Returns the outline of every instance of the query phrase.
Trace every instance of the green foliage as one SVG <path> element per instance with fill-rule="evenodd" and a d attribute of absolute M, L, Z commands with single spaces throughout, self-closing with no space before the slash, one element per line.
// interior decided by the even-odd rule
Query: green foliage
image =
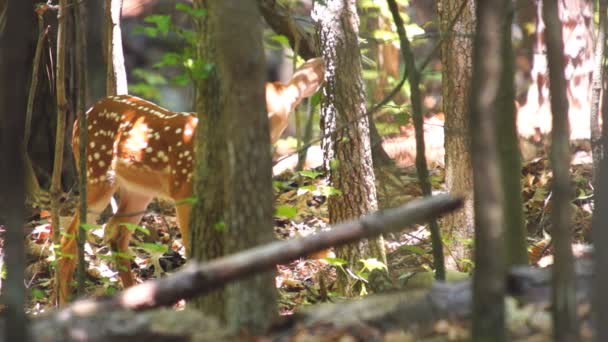
<path fill-rule="evenodd" d="M 219 222 L 218 222 L 213 225 L 213 229 L 219 232 L 225 232 L 227 229 L 225 222 L 221 221 Z"/>
<path fill-rule="evenodd" d="M 160 243 L 140 243 L 137 245 L 146 251 L 151 254 L 163 254 L 167 252 L 168 250 L 168 246 L 164 244 Z"/>
<path fill-rule="evenodd" d="M 399 248 L 399 249 L 403 251 L 405 251 L 418 255 L 426 255 L 427 253 L 424 249 L 418 246 L 414 245 L 404 245 Z"/>
<path fill-rule="evenodd" d="M 32 299 L 37 300 L 42 300 L 48 297 L 47 293 L 44 291 L 34 287 L 32 287 L 31 290 L 30 295 Z"/>
<path fill-rule="evenodd" d="M 80 224 L 80 226 L 87 232 L 95 229 L 99 229 L 103 226 L 97 224 L 83 223 Z"/>
<path fill-rule="evenodd" d="M 306 178 L 314 179 L 322 175 L 322 173 L 317 171 L 311 170 L 305 170 L 297 172 L 299 175 Z"/>
<path fill-rule="evenodd" d="M 286 219 L 291 219 L 295 217 L 297 213 L 297 208 L 293 206 L 287 205 L 279 205 L 275 210 L 275 216 L 278 217 Z"/>
<path fill-rule="evenodd" d="M 169 84 L 176 86 L 187 86 L 194 82 L 202 80 L 207 77 L 214 66 L 196 57 L 196 49 L 197 37 L 194 31 L 175 24 L 171 15 L 149 15 L 144 20 L 145 25 L 136 28 L 135 32 L 140 33 L 152 38 L 170 39 L 177 42 L 176 46 L 180 46 L 177 50 L 164 53 L 160 59 L 153 67 L 159 71 L 144 70 L 140 69 L 134 71 L 134 75 L 142 81 L 133 83 L 129 87 L 130 92 L 141 95 L 147 98 L 158 100 L 160 96 L 158 86 Z M 190 4 L 179 3 L 174 6 L 176 10 L 185 14 L 195 21 L 208 14 L 204 9 L 194 9 Z M 171 72 L 175 75 L 168 80 L 161 71 L 165 73 Z"/>
<path fill-rule="evenodd" d="M 195 196 L 185 198 L 175 201 L 175 205 L 185 204 L 187 203 L 193 205 L 197 203 L 198 202 L 198 198 Z"/>
<path fill-rule="evenodd" d="M 120 226 L 124 226 L 127 229 L 132 232 L 139 231 L 145 234 L 146 235 L 150 235 L 150 233 L 148 229 L 140 225 L 127 222 L 123 222 L 125 223 L 119 223 Z"/>

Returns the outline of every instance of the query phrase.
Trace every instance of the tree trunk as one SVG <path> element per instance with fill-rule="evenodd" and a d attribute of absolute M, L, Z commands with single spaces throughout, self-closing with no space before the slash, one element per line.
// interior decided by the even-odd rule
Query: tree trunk
<path fill-rule="evenodd" d="M 572 215 L 571 202 L 574 194 L 571 188 L 569 170 L 570 164 L 568 111 L 567 84 L 564 75 L 565 65 L 563 37 L 557 2 L 548 1 L 543 4 L 542 16 L 546 26 L 545 35 L 547 47 L 547 58 L 549 73 L 549 81 L 552 118 L 552 126 L 550 160 L 553 173 L 552 192 L 553 192 L 551 217 L 552 225 L 552 240 L 555 246 L 554 252 L 555 262 L 553 270 L 553 279 L 552 288 L 554 339 L 558 341 L 575 341 L 579 339 L 577 324 L 577 309 L 575 292 L 574 263 L 571 244 Z"/>
<path fill-rule="evenodd" d="M 439 3 L 438 8 L 442 35 L 448 35 L 441 47 L 443 110 L 445 114 L 445 138 L 444 142 L 445 152 L 445 181 L 448 192 L 465 196 L 465 203 L 463 209 L 445 217 L 443 221 L 444 231 L 447 239 L 452 242 L 447 246 L 447 265 L 451 268 L 466 268 L 462 260 L 472 260 L 472 246 L 467 242 L 472 240 L 474 232 L 473 188 L 471 173 L 471 165 L 469 119 L 468 115 L 472 69 L 473 34 L 476 22 L 475 9 L 475 2 L 470 0 L 443 0 Z M 468 1 L 462 10 L 463 1 Z"/>
<path fill-rule="evenodd" d="M 106 95 L 119 95 L 128 94 L 128 88 L 124 60 L 120 22 L 123 0 L 106 0 L 105 5 L 105 9 L 106 31 L 105 36 L 107 68 L 106 81 Z"/>
<path fill-rule="evenodd" d="M 215 134 L 197 137 L 199 142 L 203 140 L 203 157 L 209 156 L 209 148 L 224 144 L 223 153 L 212 156 L 216 163 L 220 157 L 221 164 L 212 164 L 209 159 L 197 159 L 206 165 L 202 178 L 197 181 L 196 196 L 203 199 L 203 210 L 208 209 L 210 202 L 219 200 L 209 195 L 219 192 L 199 187 L 200 183 L 212 171 L 219 176 L 210 176 L 215 188 L 222 187 L 224 230 L 213 247 L 219 247 L 226 255 L 273 240 L 272 218 L 273 202 L 268 122 L 265 101 L 265 63 L 262 39 L 261 18 L 255 1 L 224 0 L 220 2 L 198 2 L 202 8 L 207 8 L 210 14 L 205 17 L 206 47 L 212 49 L 211 59 L 205 60 L 214 63 L 214 75 L 201 88 L 201 112 L 211 100 L 218 110 L 214 114 L 220 127 L 203 124 L 207 133 L 211 130 L 220 131 Z M 223 296 L 223 319 L 233 329 L 246 328 L 258 333 L 264 331 L 277 313 L 273 272 L 266 272 L 226 287 Z M 202 227 L 196 223 L 193 243 L 200 243 L 208 237 L 200 233 Z M 208 99 L 208 86 L 215 83 L 218 94 L 215 100 Z M 220 218 L 219 207 L 213 206 L 211 213 L 203 211 L 202 216 Z M 204 256 L 209 257 L 209 251 L 192 252 L 195 257 Z M 211 313 L 219 308 L 206 307 L 206 312 Z M 210 226 L 217 229 L 219 221 L 213 221 Z"/>
<path fill-rule="evenodd" d="M 499 159 L 501 172 L 502 184 L 504 190 L 504 219 L 507 249 L 506 254 L 508 266 L 521 265 L 526 265 L 528 261 L 526 237 L 527 233 L 524 222 L 521 176 L 521 163 L 519 143 L 517 134 L 514 79 L 515 72 L 513 63 L 514 59 L 512 44 L 512 36 L 511 29 L 514 11 L 513 7 L 509 6 L 508 11 L 504 13 L 505 18 L 503 39 L 502 43 L 503 67 L 501 78 L 501 95 L 497 107 L 498 113 L 496 130 L 497 134 Z"/>
<path fill-rule="evenodd" d="M 505 14 L 510 8 L 510 0 L 488 0 L 477 3 L 477 19 L 473 60 L 474 70 L 471 84 L 470 111 L 471 146 L 474 190 L 475 226 L 475 269 L 473 279 L 473 312 L 472 341 L 505 341 L 506 337 L 504 296 L 505 292 L 505 255 L 503 201 L 503 191 L 511 191 L 501 187 L 501 173 L 497 145 L 497 127 L 498 107 L 501 103 L 504 91 L 501 77 L 505 72 L 504 58 L 510 58 L 505 54 L 503 42 L 511 37 L 505 37 L 506 26 L 511 24 Z"/>
<path fill-rule="evenodd" d="M 358 45 L 358 17 L 354 0 L 330 0 L 324 3 L 315 1 L 312 16 L 319 26 L 321 52 L 325 61 L 325 80 L 321 110 L 321 127 L 324 138 L 322 142 L 324 153 L 324 165 L 330 174 L 330 183 L 342 193 L 330 196 L 328 200 L 330 222 L 334 223 L 355 218 L 377 209 L 376 191 L 369 136 L 369 122 L 366 115 L 364 87 L 361 72 L 361 57 Z M 337 256 L 347 261 L 348 266 L 355 271 L 357 263 L 363 258 L 374 257 L 386 263 L 386 259 L 382 237 L 368 242 L 364 241 L 337 249 Z M 338 278 L 340 292 L 347 295 L 355 295 L 354 279 L 340 271 Z"/>
<path fill-rule="evenodd" d="M 29 341 L 26 331 L 28 318 L 24 310 L 27 297 L 23 280 L 25 264 L 24 239 L 23 225 L 25 216 L 24 203 L 23 155 L 22 143 L 27 102 L 27 77 L 33 54 L 29 44 L 35 35 L 34 6 L 33 1 L 22 0 L 17 2 L 0 1 L 0 90 L 0 152 L 3 158 L 0 167 L 0 226 L 4 226 L 4 264 L 7 274 L 6 283 L 2 283 L 2 300 L 5 305 L 5 326 L 10 328 L 3 331 L 3 340 L 8 341 Z"/>
<path fill-rule="evenodd" d="M 199 121 L 196 132 L 195 165 L 193 192 L 197 200 L 193 206 L 191 220 L 191 257 L 196 260 L 207 261 L 224 255 L 223 231 L 224 217 L 224 195 L 223 182 L 224 174 L 222 157 L 225 153 L 224 132 L 222 125 L 220 94 L 221 94 L 220 79 L 217 68 L 212 68 L 206 78 L 198 84 L 198 91 L 196 109 L 198 113 Z M 199 41 L 198 48 L 198 58 L 210 62 L 217 60 L 215 43 L 212 39 L 215 33 L 217 23 L 213 21 L 211 16 L 203 16 L 197 24 Z M 194 306 L 223 321 L 225 315 L 224 302 L 224 290 L 219 290 L 193 301 Z M 205 9 L 210 12 L 213 1 L 199 0 L 193 3 L 198 8 Z"/>

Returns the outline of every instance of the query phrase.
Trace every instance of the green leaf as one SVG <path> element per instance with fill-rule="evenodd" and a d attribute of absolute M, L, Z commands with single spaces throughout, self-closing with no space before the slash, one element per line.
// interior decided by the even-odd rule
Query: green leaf
<path fill-rule="evenodd" d="M 322 92 L 318 91 L 311 97 L 311 101 L 312 107 L 316 107 L 321 101 L 321 93 Z"/>
<path fill-rule="evenodd" d="M 132 232 L 139 231 L 147 235 L 149 235 L 150 234 L 148 229 L 142 226 L 128 222 L 122 222 L 118 224 L 122 226 L 123 226 Z"/>
<path fill-rule="evenodd" d="M 194 59 L 191 64 L 190 69 L 194 79 L 197 80 L 202 80 L 206 79 L 215 66 L 214 64 L 205 62 L 204 60 L 200 59 Z"/>
<path fill-rule="evenodd" d="M 222 221 L 221 221 L 214 224 L 213 227 L 216 231 L 223 232 L 227 230 L 225 223 Z"/>
<path fill-rule="evenodd" d="M 400 250 L 407 251 L 418 255 L 422 255 L 426 254 L 426 251 L 422 248 L 418 246 L 412 245 L 405 245 L 400 247 Z"/>
<path fill-rule="evenodd" d="M 47 298 L 47 294 L 43 291 L 37 288 L 31 288 L 31 298 L 38 300 L 43 300 L 41 299 Z"/>
<path fill-rule="evenodd" d="M 166 66 L 172 66 L 181 65 L 183 60 L 182 55 L 179 54 L 174 52 L 168 52 L 163 54 L 161 61 L 155 64 L 154 65 L 155 68 L 158 68 Z"/>
<path fill-rule="evenodd" d="M 114 286 L 108 286 L 105 290 L 105 294 L 110 296 L 115 294 L 119 290 Z"/>
<path fill-rule="evenodd" d="M 134 30 L 135 33 L 142 33 L 147 36 L 152 38 L 156 38 L 158 35 L 158 31 L 156 28 L 145 26 L 137 26 Z"/>
<path fill-rule="evenodd" d="M 320 172 L 315 171 L 311 170 L 302 170 L 304 171 L 299 171 L 299 175 L 307 178 L 314 179 L 323 174 Z"/>
<path fill-rule="evenodd" d="M 98 229 L 102 227 L 101 225 L 95 224 L 85 223 L 81 223 L 80 225 L 85 231 L 89 231 L 94 229 Z"/>
<path fill-rule="evenodd" d="M 190 204 L 194 205 L 198 200 L 196 196 L 190 196 L 192 197 L 183 198 L 176 201 L 175 200 L 175 205 L 186 204 Z"/>
<path fill-rule="evenodd" d="M 158 87 L 148 84 L 141 82 L 136 83 L 131 83 L 128 85 L 129 93 L 135 94 L 148 99 L 157 101 L 160 100 L 160 93 Z"/>
<path fill-rule="evenodd" d="M 162 34 L 166 36 L 168 34 L 171 23 L 171 17 L 168 15 L 150 15 L 145 18 L 143 22 L 155 24 L 156 25 L 156 29 Z"/>
<path fill-rule="evenodd" d="M 275 210 L 275 216 L 287 219 L 291 219 L 295 217 L 297 213 L 297 208 L 293 206 L 287 205 L 279 205 Z"/>
<path fill-rule="evenodd" d="M 330 161 L 330 169 L 332 170 L 336 170 L 338 168 L 339 164 L 340 164 L 338 159 L 334 158 L 333 157 Z"/>
<path fill-rule="evenodd" d="M 157 243 L 140 243 L 139 246 L 150 253 L 160 253 L 165 254 L 168 250 L 168 246 L 163 244 Z"/>
<path fill-rule="evenodd" d="M 339 258 L 332 258 L 328 257 L 323 259 L 329 264 L 333 266 L 343 266 L 347 264 L 347 261 L 343 259 Z"/>
<path fill-rule="evenodd" d="M 375 258 L 371 258 L 367 259 L 361 259 L 360 261 L 363 265 L 363 270 L 361 271 L 368 271 L 370 272 L 377 269 L 382 270 L 388 270 L 388 269 L 386 265 Z"/>
<path fill-rule="evenodd" d="M 112 251 L 112 253 L 111 258 L 114 259 L 119 259 L 117 258 L 129 260 L 133 259 L 133 257 L 130 253 L 126 252 L 124 252 Z"/>
<path fill-rule="evenodd" d="M 328 197 L 334 195 L 340 195 L 342 194 L 340 190 L 330 186 L 319 186 L 319 190 L 321 191 L 322 195 Z"/>
<path fill-rule="evenodd" d="M 191 80 L 190 76 L 186 73 L 182 73 L 176 76 L 172 79 L 172 83 L 173 83 L 179 86 L 186 86 L 191 83 L 192 80 Z"/>
<path fill-rule="evenodd" d="M 276 34 L 278 35 L 272 35 L 270 38 L 271 40 L 276 42 L 283 46 L 284 47 L 289 47 L 289 40 L 286 36 Z"/>
<path fill-rule="evenodd" d="M 138 68 L 133 70 L 133 75 L 141 79 L 146 83 L 150 84 L 151 85 L 163 85 L 167 84 L 166 78 L 158 72 Z"/>
<path fill-rule="evenodd" d="M 194 17 L 199 18 L 203 16 L 207 13 L 206 9 L 194 9 L 191 5 L 184 3 L 177 3 L 175 7 L 178 10 L 186 13 L 189 14 Z"/>

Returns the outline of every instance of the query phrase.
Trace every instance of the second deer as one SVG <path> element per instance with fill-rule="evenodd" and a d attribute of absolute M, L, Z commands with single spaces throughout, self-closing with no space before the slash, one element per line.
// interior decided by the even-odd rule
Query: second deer
<path fill-rule="evenodd" d="M 88 139 L 86 156 L 87 198 L 89 213 L 101 213 L 109 203 L 114 193 L 120 193 L 119 209 L 107 224 L 104 239 L 118 256 L 117 267 L 123 287 L 135 285 L 135 279 L 131 271 L 129 259 L 119 257 L 126 254 L 132 233 L 124 224 L 138 224 L 146 208 L 154 197 L 168 198 L 176 202 L 177 219 L 186 252 L 189 256 L 189 226 L 191 203 L 182 200 L 192 196 L 192 173 L 194 164 L 193 141 L 198 120 L 195 113 L 182 113 L 170 111 L 145 100 L 127 95 L 104 97 L 87 112 L 87 135 Z M 323 81 L 324 71 L 322 58 L 313 58 L 296 70 L 287 84 L 276 82 L 266 84 L 266 103 L 270 126 L 270 140 L 275 143 L 287 126 L 289 115 L 302 99 L 315 93 Z M 77 213 L 63 236 L 59 261 L 60 278 L 56 287 L 59 304 L 63 304 L 68 300 L 76 259 L 77 246 L 75 238 L 79 221 Z M 72 146 L 75 159 L 79 159 L 79 131 L 77 121 L 73 129 Z"/>

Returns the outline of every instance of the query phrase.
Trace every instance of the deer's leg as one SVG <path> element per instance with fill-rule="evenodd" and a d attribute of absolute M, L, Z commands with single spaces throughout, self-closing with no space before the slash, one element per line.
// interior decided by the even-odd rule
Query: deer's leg
<path fill-rule="evenodd" d="M 139 224 L 145 210 L 153 197 L 149 195 L 127 190 L 120 188 L 120 198 L 118 210 L 108 223 L 104 235 L 104 239 L 109 243 L 115 258 L 114 260 L 122 283 L 125 288 L 129 287 L 135 284 L 135 279 L 131 271 L 131 260 L 128 251 L 129 242 L 133 232 L 133 227 L 129 224 Z"/>
<path fill-rule="evenodd" d="M 189 229 L 191 209 L 192 209 L 192 204 L 188 203 L 182 203 L 176 205 L 176 212 L 178 223 L 179 228 L 182 236 L 182 242 L 185 248 L 186 252 L 186 257 L 190 257 L 191 250 L 190 241 L 190 229 Z"/>
<path fill-rule="evenodd" d="M 61 254 L 58 260 L 58 265 L 60 274 L 58 284 L 55 284 L 59 304 L 62 305 L 68 301 L 71 288 L 71 283 L 77 259 L 77 250 L 78 248 L 76 239 L 80 222 L 78 211 L 76 213 L 71 223 L 64 232 L 61 241 Z M 101 182 L 87 185 L 87 196 L 88 210 L 93 213 L 98 213 L 105 209 L 109 202 L 116 188 L 116 186 L 110 182 Z"/>

